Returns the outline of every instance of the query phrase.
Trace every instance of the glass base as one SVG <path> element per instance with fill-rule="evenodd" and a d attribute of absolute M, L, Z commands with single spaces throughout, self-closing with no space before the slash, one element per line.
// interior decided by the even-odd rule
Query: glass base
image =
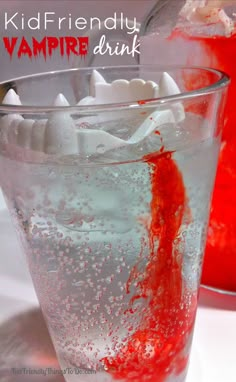
<path fill-rule="evenodd" d="M 226 295 L 235 296 L 236 298 L 236 290 L 235 292 L 233 291 L 223 289 L 215 287 L 212 287 L 205 284 L 201 284 L 201 287 L 208 290 L 219 293 L 219 294 Z"/>

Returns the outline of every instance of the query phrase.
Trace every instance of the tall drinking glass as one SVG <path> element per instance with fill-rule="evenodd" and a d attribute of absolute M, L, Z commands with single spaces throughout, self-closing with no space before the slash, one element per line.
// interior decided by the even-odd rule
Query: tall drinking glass
<path fill-rule="evenodd" d="M 226 91 L 229 81 L 228 77 L 220 71 L 201 68 L 136 66 L 101 68 L 96 73 L 91 69 L 78 69 L 25 77 L 10 82 L 15 89 L 8 92 L 0 109 L 0 176 L 2 189 L 17 232 L 25 252 L 34 284 L 57 354 L 66 382 L 110 382 L 114 380 L 131 382 L 158 381 L 181 382 L 185 380 L 197 305 L 197 300 L 211 196 L 220 144 Z M 207 74 L 208 84 L 188 91 L 185 87 L 186 80 L 194 74 L 200 77 Z M 194 113 L 195 108 L 202 109 L 201 116 Z"/>

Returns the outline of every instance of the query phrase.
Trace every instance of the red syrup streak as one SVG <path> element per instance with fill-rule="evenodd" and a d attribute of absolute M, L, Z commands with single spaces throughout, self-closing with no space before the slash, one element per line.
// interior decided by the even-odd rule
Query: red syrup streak
<path fill-rule="evenodd" d="M 126 339 L 124 347 L 113 357 L 107 357 L 102 359 L 105 369 L 116 379 L 133 382 L 163 382 L 170 374 L 179 374 L 185 370 L 188 360 L 188 346 L 191 341 L 191 335 L 194 323 L 197 300 L 196 293 L 188 291 L 182 276 L 182 257 L 183 239 L 179 236 L 182 222 L 190 215 L 182 176 L 170 152 L 147 155 L 144 160 L 150 166 L 152 191 L 151 212 L 151 222 L 148 228 L 150 252 L 149 261 L 144 271 L 138 270 L 138 264 L 131 269 L 130 277 L 127 283 L 127 293 L 129 293 L 133 283 L 136 294 L 131 298 L 129 313 L 133 313 L 133 303 L 140 299 L 148 299 L 148 308 L 142 315 L 139 327 L 131 336 Z"/>
<path fill-rule="evenodd" d="M 194 36 L 184 33 L 179 30 L 175 30 L 170 39 L 181 38 L 187 43 L 191 42 L 198 43 L 204 53 L 200 58 L 201 62 L 197 61 L 199 65 L 215 68 L 224 71 L 230 75 L 231 79 L 225 111 L 225 124 L 223 132 L 223 142 L 222 149 L 220 154 L 213 197 L 205 256 L 203 267 L 202 282 L 207 285 L 236 292 L 236 130 L 235 126 L 236 122 L 236 108 L 235 104 L 236 96 L 236 32 L 229 37 L 223 36 L 215 36 L 211 37 L 203 36 Z M 188 64 L 193 64 L 190 57 Z M 205 82 L 202 77 L 201 81 Z M 188 86 L 192 86 L 191 82 Z"/>

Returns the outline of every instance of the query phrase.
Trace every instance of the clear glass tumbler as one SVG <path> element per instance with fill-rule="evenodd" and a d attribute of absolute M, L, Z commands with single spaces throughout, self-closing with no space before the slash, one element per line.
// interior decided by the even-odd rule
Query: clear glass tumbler
<path fill-rule="evenodd" d="M 42 310 L 50 332 L 66 382 L 106 382 L 114 381 L 140 382 L 185 381 L 193 331 L 211 197 L 220 145 L 225 99 L 229 78 L 223 73 L 215 70 L 200 68 L 141 66 L 99 68 L 96 75 L 100 84 L 97 88 L 92 80 L 94 73 L 93 68 L 75 69 L 20 78 L 10 82 L 19 97 L 11 89 L 0 108 L 0 176 L 2 189 L 14 224 L 28 260 L 29 267 Z M 208 78 L 207 86 L 186 90 L 185 85 L 194 74 Z M 172 76 L 172 93 L 163 79 L 167 75 Z M 158 96 L 150 98 L 149 87 L 155 87 Z M 132 101 L 127 101 L 128 91 L 134 95 Z M 8 83 L 3 83 L 4 90 L 8 88 Z"/>

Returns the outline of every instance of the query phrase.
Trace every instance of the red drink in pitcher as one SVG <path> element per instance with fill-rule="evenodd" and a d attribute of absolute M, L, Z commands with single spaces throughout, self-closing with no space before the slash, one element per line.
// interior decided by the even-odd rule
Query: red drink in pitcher
<path fill-rule="evenodd" d="M 236 94 L 236 31 L 234 19 L 236 2 L 232 1 L 222 1 L 210 0 L 206 1 L 188 0 L 182 9 L 174 10 L 177 14 L 173 15 L 172 0 L 161 8 L 157 6 L 149 16 L 149 22 L 146 21 L 146 30 L 141 41 L 141 63 L 156 63 L 160 64 L 172 63 L 191 66 L 202 66 L 214 68 L 225 72 L 231 76 L 231 84 L 229 88 L 228 99 L 225 111 L 225 121 L 222 144 L 213 196 L 205 257 L 203 268 L 202 284 L 215 288 L 236 293 L 236 166 L 236 108 L 235 104 Z M 196 87 L 196 82 L 199 83 L 199 87 L 203 86 L 206 79 L 192 76 L 193 83 L 186 84 L 190 91 L 192 86 Z M 174 15 L 177 19 L 176 27 L 173 27 Z M 198 109 L 194 113 L 202 113 Z"/>
<path fill-rule="evenodd" d="M 229 88 L 228 101 L 226 106 L 225 123 L 223 134 L 223 141 L 218 166 L 215 186 L 213 196 L 208 236 L 203 269 L 202 282 L 207 285 L 217 288 L 236 292 L 236 192 L 236 132 L 235 128 L 236 118 L 236 109 L 235 105 L 236 93 L 236 69 L 235 65 L 236 51 L 236 34 L 232 34 L 231 36 L 197 37 L 186 35 L 182 38 L 191 39 L 198 42 L 205 51 L 204 60 L 201 65 L 217 68 L 228 73 L 231 77 L 231 84 Z"/>

